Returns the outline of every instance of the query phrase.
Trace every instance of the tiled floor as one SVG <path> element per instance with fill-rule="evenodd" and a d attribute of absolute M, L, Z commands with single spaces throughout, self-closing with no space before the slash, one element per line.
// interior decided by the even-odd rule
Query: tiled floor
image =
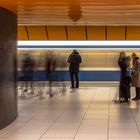
<path fill-rule="evenodd" d="M 92 88 L 82 88 L 75 92 L 71 92 L 68 90 L 66 95 L 60 96 L 58 94 L 51 98 L 45 96 L 45 99 L 38 99 L 38 97 L 34 97 L 32 98 L 28 96 L 24 99 L 19 99 L 19 115 L 16 121 L 6 128 L 0 131 L 0 140 L 140 140 L 140 103 L 132 101 L 131 103 L 127 104 L 117 104 L 113 103 L 112 99 L 114 98 L 116 93 L 118 93 L 118 89 L 115 87 L 96 87 Z"/>

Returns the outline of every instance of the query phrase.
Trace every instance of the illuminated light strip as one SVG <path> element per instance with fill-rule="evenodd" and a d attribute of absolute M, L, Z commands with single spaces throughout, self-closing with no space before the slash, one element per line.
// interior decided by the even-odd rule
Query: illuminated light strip
<path fill-rule="evenodd" d="M 115 46 L 140 46 L 140 41 L 57 41 L 53 40 L 55 41 L 18 41 L 18 46 L 112 46 L 110 47 Z"/>
<path fill-rule="evenodd" d="M 100 51 L 98 50 L 102 51 L 106 50 L 111 51 L 120 51 L 118 52 L 123 51 L 129 51 L 134 52 L 132 51 L 136 52 L 134 51 L 140 51 L 140 45 L 139 48 L 133 48 L 135 47 L 129 48 L 122 48 L 124 47 L 120 48 L 75 48 L 77 47 L 70 48 L 64 47 L 66 48 L 54 48 L 56 47 L 51 48 L 47 48 L 47 45 L 46 48 L 40 48 L 42 47 L 34 48 L 33 47 L 31 48 L 27 47 L 27 48 L 20 47 L 16 48 L 20 51 L 24 51 L 39 50 L 68 50 L 72 51 L 72 50 L 76 49 L 80 51 L 81 50 L 91 50 Z"/>

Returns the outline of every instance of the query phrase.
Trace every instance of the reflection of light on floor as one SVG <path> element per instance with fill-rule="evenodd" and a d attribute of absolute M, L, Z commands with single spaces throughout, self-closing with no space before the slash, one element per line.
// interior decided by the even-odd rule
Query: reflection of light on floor
<path fill-rule="evenodd" d="M 140 140 L 140 135 L 139 131 L 140 129 L 140 112 L 139 108 L 140 106 L 139 102 L 132 101 L 128 104 L 124 103 L 119 104 L 115 104 L 112 100 L 118 91 L 118 87 L 103 87 L 85 88 L 81 88 L 75 92 L 71 92 L 71 88 L 67 88 L 67 93 L 60 97 L 58 93 L 52 98 L 50 98 L 46 95 L 47 87 L 44 90 L 45 99 L 41 100 L 36 96 L 31 98 L 27 98 L 30 96 L 26 96 L 27 100 L 23 99 L 19 99 L 19 115 L 16 121 L 8 127 L 0 131 L 0 139 L 8 138 L 4 140 L 27 140 L 25 139 L 34 140 L 61 140 L 65 139 L 72 140 Z M 132 87 L 132 98 L 135 93 Z"/>
<path fill-rule="evenodd" d="M 134 104 L 130 104 L 130 108 L 136 110 L 139 108 L 139 102 L 137 101 L 135 102 L 132 103 Z"/>

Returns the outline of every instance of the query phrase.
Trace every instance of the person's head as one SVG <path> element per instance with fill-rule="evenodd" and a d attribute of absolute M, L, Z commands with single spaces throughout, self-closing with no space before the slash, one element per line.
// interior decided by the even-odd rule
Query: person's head
<path fill-rule="evenodd" d="M 132 58 L 134 61 L 137 57 L 137 54 L 136 53 L 132 53 Z"/>
<path fill-rule="evenodd" d="M 79 52 L 75 49 L 74 48 L 73 53 L 77 53 Z"/>
<path fill-rule="evenodd" d="M 121 52 L 120 53 L 120 58 L 122 58 L 126 57 L 126 53 L 123 51 Z"/>
<path fill-rule="evenodd" d="M 25 58 L 23 59 L 31 59 L 31 55 L 29 53 L 25 53 L 23 57 Z"/>
<path fill-rule="evenodd" d="M 131 57 L 129 56 L 127 56 L 126 59 L 127 61 L 131 61 Z"/>

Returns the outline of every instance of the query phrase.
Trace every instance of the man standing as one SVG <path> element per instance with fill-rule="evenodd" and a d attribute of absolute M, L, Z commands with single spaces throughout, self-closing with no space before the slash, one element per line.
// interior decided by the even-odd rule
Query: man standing
<path fill-rule="evenodd" d="M 77 88 L 79 88 L 79 79 L 78 75 L 79 71 L 79 66 L 82 61 L 81 57 L 78 51 L 77 50 L 73 50 L 73 51 L 70 55 L 68 59 L 68 63 L 70 63 L 69 69 L 71 80 L 71 87 L 72 89 Z M 74 76 L 76 81 L 76 85 L 75 87 Z"/>

